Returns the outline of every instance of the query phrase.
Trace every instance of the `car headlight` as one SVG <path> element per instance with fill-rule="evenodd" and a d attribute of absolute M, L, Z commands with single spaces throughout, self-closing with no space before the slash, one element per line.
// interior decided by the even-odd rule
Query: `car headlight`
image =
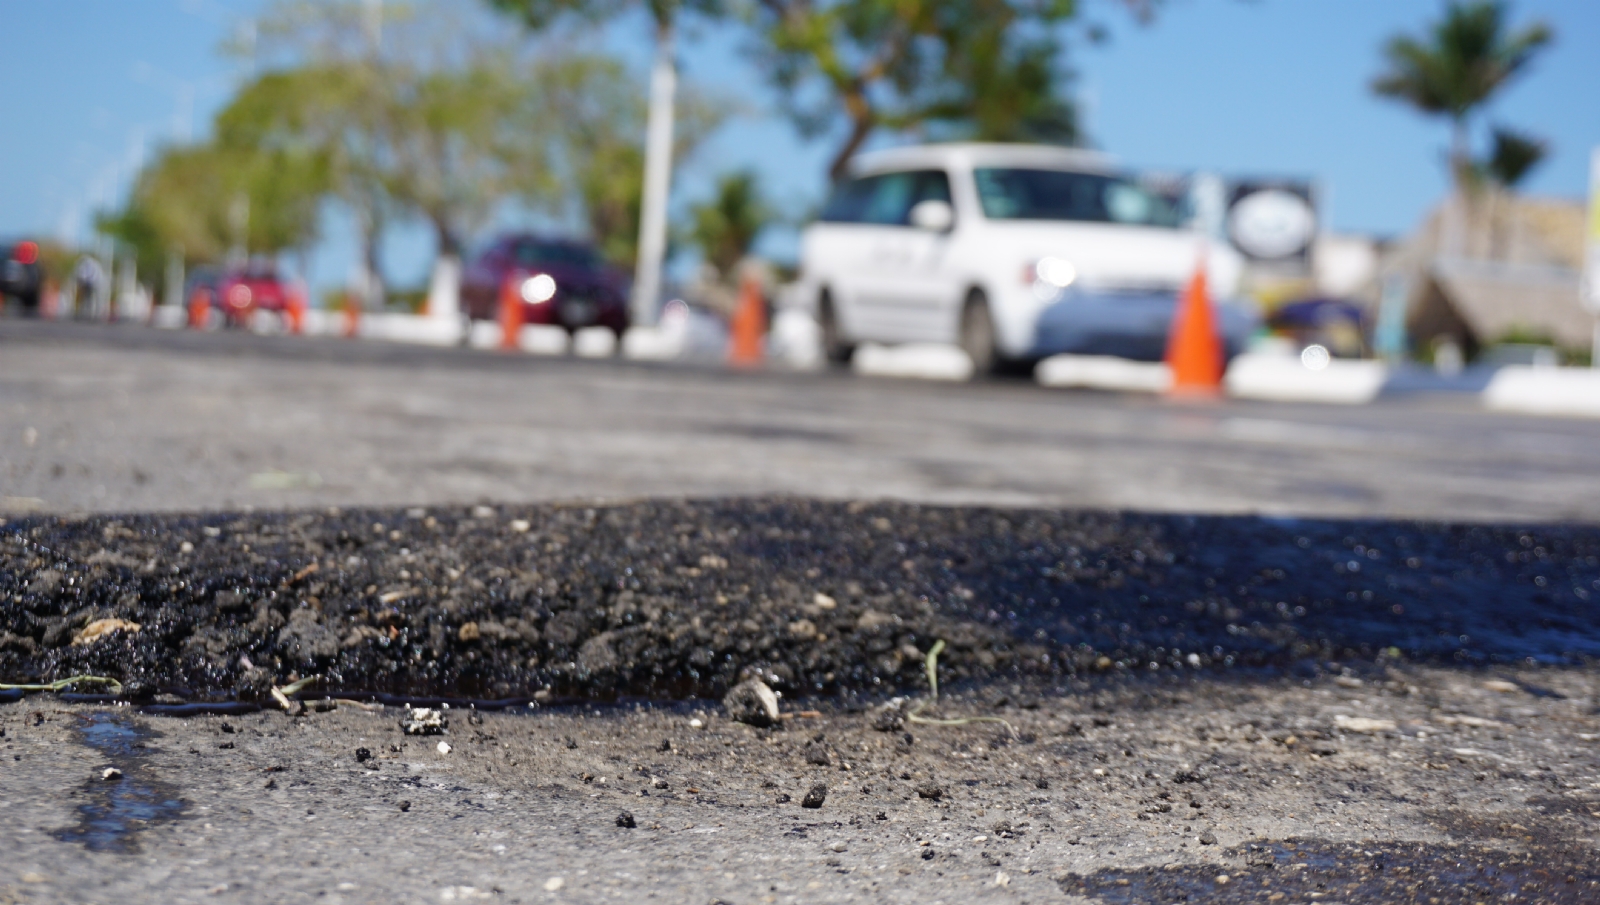
<path fill-rule="evenodd" d="M 546 302 L 554 297 L 557 287 L 555 280 L 547 274 L 540 274 L 524 279 L 519 288 L 519 293 L 525 302 L 536 304 Z"/>
<path fill-rule="evenodd" d="M 1023 270 L 1022 281 L 1033 288 L 1036 297 L 1043 301 L 1047 301 L 1053 298 L 1076 281 L 1078 275 L 1075 266 L 1064 258 L 1049 256 L 1028 264 Z"/>

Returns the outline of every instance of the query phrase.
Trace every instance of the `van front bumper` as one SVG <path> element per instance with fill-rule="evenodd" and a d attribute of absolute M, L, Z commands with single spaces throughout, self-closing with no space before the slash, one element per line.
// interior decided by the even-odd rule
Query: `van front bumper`
<path fill-rule="evenodd" d="M 1040 358 L 1062 353 L 1108 355 L 1146 361 L 1162 361 L 1180 293 L 1172 291 L 1107 291 L 1068 289 L 1046 304 L 1036 319 L 1033 356 Z M 1213 303 L 1228 358 L 1242 351 L 1259 322 L 1250 306 L 1235 302 Z"/>

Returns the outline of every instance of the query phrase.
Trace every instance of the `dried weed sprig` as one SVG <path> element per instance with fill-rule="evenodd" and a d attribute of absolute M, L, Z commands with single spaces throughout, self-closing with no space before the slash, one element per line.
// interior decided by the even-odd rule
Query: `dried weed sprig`
<path fill-rule="evenodd" d="M 940 719 L 920 716 L 920 712 L 928 706 L 938 702 L 937 657 L 946 646 L 945 641 L 938 639 L 925 656 L 925 666 L 930 688 L 930 696 L 907 711 L 905 718 L 907 722 L 930 725 L 947 726 L 958 726 L 972 723 L 987 722 L 998 723 L 1006 727 L 1011 736 L 1016 737 L 1016 732 L 1009 722 L 999 717 L 976 716 L 947 719 Z"/>

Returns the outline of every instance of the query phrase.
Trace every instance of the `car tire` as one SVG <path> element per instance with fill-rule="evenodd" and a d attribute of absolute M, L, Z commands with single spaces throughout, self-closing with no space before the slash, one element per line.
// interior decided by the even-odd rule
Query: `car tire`
<path fill-rule="evenodd" d="M 1002 359 L 996 347 L 994 326 L 986 296 L 981 290 L 973 290 L 969 295 L 963 308 L 959 327 L 959 345 L 972 361 L 975 375 L 995 373 Z"/>
<path fill-rule="evenodd" d="M 833 364 L 845 365 L 850 362 L 855 347 L 844 335 L 831 294 L 824 289 L 819 298 L 819 320 L 821 329 L 823 352 L 826 360 Z"/>

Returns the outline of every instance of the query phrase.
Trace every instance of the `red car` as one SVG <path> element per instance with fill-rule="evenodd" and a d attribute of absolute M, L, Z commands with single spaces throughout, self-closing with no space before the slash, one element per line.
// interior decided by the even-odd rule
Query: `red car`
<path fill-rule="evenodd" d="M 289 308 L 290 285 L 281 279 L 272 263 L 267 261 L 253 261 L 243 267 L 220 271 L 204 270 L 197 272 L 190 281 L 188 296 L 192 304 L 200 294 L 206 303 L 222 312 L 229 327 L 247 326 L 253 313 L 259 310 L 269 311 L 284 316 Z"/>
<path fill-rule="evenodd" d="M 628 279 L 621 270 L 604 262 L 592 246 L 580 242 L 545 238 L 525 233 L 500 237 L 488 245 L 464 270 L 461 295 L 465 315 L 475 320 L 498 320 L 502 293 L 509 281 L 523 304 L 521 323 L 559 326 L 571 333 L 588 326 L 604 326 L 620 338 L 628 326 Z"/>

